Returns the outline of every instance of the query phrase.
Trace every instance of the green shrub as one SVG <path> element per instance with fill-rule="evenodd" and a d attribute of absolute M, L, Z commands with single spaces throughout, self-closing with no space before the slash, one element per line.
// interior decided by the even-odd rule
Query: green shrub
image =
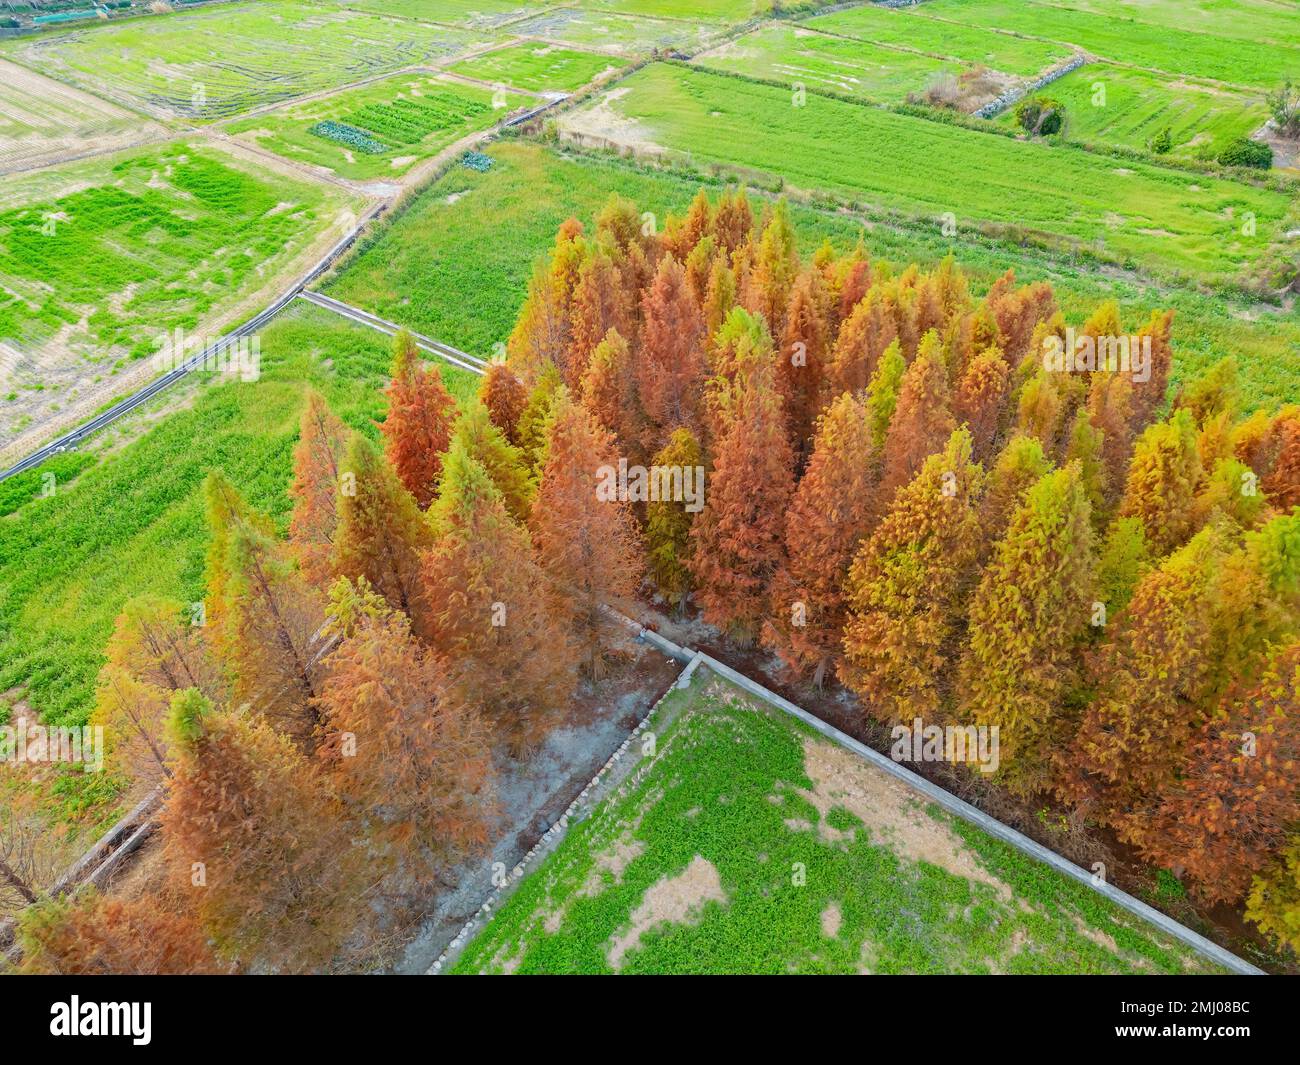
<path fill-rule="evenodd" d="M 1155 154 L 1163 155 L 1169 152 L 1172 147 L 1172 137 L 1170 127 L 1163 127 L 1148 143 L 1149 149 Z"/>
<path fill-rule="evenodd" d="M 1064 127 L 1065 113 L 1063 105 L 1052 99 L 1045 97 L 1027 97 L 1017 104 L 1014 114 L 1019 126 L 1032 136 L 1050 136 L 1061 132 Z"/>
<path fill-rule="evenodd" d="M 1273 163 L 1273 151 L 1268 145 L 1243 137 L 1239 137 L 1229 142 L 1218 155 L 1218 162 L 1227 166 L 1240 166 L 1261 169 L 1270 169 Z"/>

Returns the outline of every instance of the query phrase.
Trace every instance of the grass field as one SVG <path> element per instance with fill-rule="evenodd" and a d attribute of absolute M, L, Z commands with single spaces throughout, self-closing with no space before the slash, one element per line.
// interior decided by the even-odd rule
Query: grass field
<path fill-rule="evenodd" d="M 484 175 L 457 167 L 413 201 L 405 212 L 383 228 L 327 287 L 329 294 L 485 357 L 507 337 L 524 296 L 533 260 L 553 243 L 556 228 L 570 215 L 589 225 L 612 192 L 628 197 L 662 221 L 669 211 L 683 213 L 699 185 L 694 182 L 603 157 L 571 157 L 524 143 L 499 143 L 490 150 L 497 163 Z M 971 275 L 974 291 L 982 292 L 1010 267 L 1021 281 L 1051 280 L 1068 319 L 1080 325 L 1103 300 L 1117 299 L 1125 322 L 1141 324 L 1157 307 L 1176 309 L 1174 383 L 1195 377 L 1227 353 L 1238 354 L 1244 405 L 1274 407 L 1300 395 L 1300 322 L 1294 314 L 1268 312 L 1245 302 L 1101 272 L 1087 262 L 1074 263 L 1039 249 L 990 242 L 971 232 L 949 239 L 930 223 L 902 228 L 874 225 L 867 229 L 843 216 L 793 206 L 798 232 L 808 235 L 807 255 L 825 238 L 846 251 L 862 236 L 871 255 L 901 266 L 913 261 L 932 267 L 951 252 Z"/>
<path fill-rule="evenodd" d="M 1206 83 L 1176 80 L 1140 70 L 1103 63 L 1087 65 L 1054 82 L 1046 92 L 1065 106 L 1067 115 L 1066 137 L 1071 140 L 1145 150 L 1150 139 L 1168 126 L 1175 154 L 1213 158 L 1227 141 L 1253 133 L 1269 118 L 1261 99 Z M 998 121 L 1011 128 L 1015 125 L 1013 111 L 1006 111 Z M 1094 105 L 1098 85 L 1104 89 L 1104 104 Z"/>
<path fill-rule="evenodd" d="M 1016 75 L 1029 76 L 1069 58 L 1072 49 L 1065 45 L 1012 36 L 974 25 L 956 25 L 918 17 L 909 9 L 887 9 L 866 5 L 808 19 L 806 24 L 812 28 L 870 42 L 909 48 L 931 55 L 980 64 Z"/>
<path fill-rule="evenodd" d="M 488 128 L 515 108 L 534 100 L 511 92 L 495 100 L 493 91 L 429 74 L 397 75 L 356 88 L 294 104 L 228 125 L 225 130 L 238 140 L 254 143 L 293 161 L 324 167 L 345 178 L 362 179 L 399 176 L 415 164 L 468 134 Z"/>
<path fill-rule="evenodd" d="M 797 189 L 820 189 L 936 220 L 951 211 L 960 224 L 979 221 L 1000 223 L 1096 245 L 1135 263 L 1176 269 L 1206 278 L 1226 278 L 1251 265 L 1280 233 L 1280 224 L 1296 204 L 1282 193 L 1163 168 L 1128 164 L 1071 148 L 1029 143 L 811 94 L 803 107 L 793 107 L 788 90 L 681 66 L 655 64 L 623 80 L 617 91 L 564 118 L 565 126 L 641 149 L 667 148 L 695 159 L 782 176 Z M 1256 236 L 1243 234 L 1241 219 L 1248 211 L 1256 217 Z"/>
<path fill-rule="evenodd" d="M 943 27 L 974 26 L 1005 30 L 1080 47 L 1099 57 L 1172 74 L 1213 79 L 1234 85 L 1260 89 L 1273 89 L 1300 70 L 1300 36 L 1296 31 L 1296 13 L 1285 16 L 1273 5 L 1219 6 L 1222 22 L 1235 21 L 1241 35 L 1216 36 L 1183 28 L 1177 10 L 1167 0 L 1160 8 L 1163 24 L 1134 20 L 1109 9 L 1079 10 L 1033 0 L 932 0 L 904 17 L 944 21 Z M 1256 16 L 1262 19 L 1263 32 L 1283 33 L 1289 24 L 1290 34 L 1266 44 L 1251 34 Z M 1146 10 L 1145 4 L 1140 9 L 1130 6 L 1135 15 Z"/>
<path fill-rule="evenodd" d="M 390 339 L 303 304 L 284 313 L 261 333 L 262 376 L 255 382 L 213 378 L 200 385 L 194 402 L 158 421 L 138 439 L 116 450 L 112 430 L 96 444 L 114 450 L 47 499 L 34 498 L 0 523 L 0 692 L 21 684 L 29 703 L 53 723 L 83 723 L 88 715 L 105 640 L 124 601 L 133 596 L 152 592 L 190 602 L 202 596 L 202 569 L 206 540 L 200 486 L 209 469 L 221 469 L 256 505 L 286 523 L 289 505 L 286 491 L 292 475 L 291 453 L 306 383 L 321 389 L 349 425 L 371 434 L 382 409 L 380 390 L 391 360 Z M 443 366 L 444 381 L 461 397 L 477 386 L 476 376 Z"/>
<path fill-rule="evenodd" d="M 1161 26 L 1266 44 L 1296 44 L 1296 13 L 1290 0 L 1067 0 L 1046 0 L 1046 2 L 1110 17 L 1117 15 L 1151 25 Z"/>
<path fill-rule="evenodd" d="M 613 55 L 587 52 L 534 42 L 521 42 L 453 64 L 448 69 L 452 72 L 487 82 L 533 91 L 555 91 L 570 92 L 580 88 L 599 76 L 626 67 L 626 61 Z"/>
<path fill-rule="evenodd" d="M 373 12 L 379 14 L 481 29 L 492 28 L 548 7 L 548 0 L 332 0 L 339 7 Z"/>
<path fill-rule="evenodd" d="M 351 201 L 342 191 L 257 171 L 226 153 L 181 142 L 162 145 L 9 178 L 0 193 L 0 338 L 26 348 L 45 343 L 78 351 L 96 361 L 155 353 L 155 337 L 178 327 L 191 330 L 213 308 L 254 290 L 314 240 Z"/>
<path fill-rule="evenodd" d="M 653 753 L 643 754 L 636 740 L 629 749 L 630 772 L 524 881 L 462 954 L 452 972 L 577 973 L 1177 973 L 1213 971 L 1208 962 L 1076 883 L 925 803 L 901 783 L 801 723 L 700 669 L 688 690 L 673 692 L 655 712 Z"/>
<path fill-rule="evenodd" d="M 578 5 L 593 10 L 605 10 L 638 17 L 651 17 L 674 18 L 732 24 L 742 22 L 757 15 L 770 13 L 772 6 L 771 0 L 578 0 Z"/>
<path fill-rule="evenodd" d="M 2 53 L 46 74 L 87 87 L 107 97 L 150 112 L 205 120 L 237 115 L 249 109 L 340 86 L 407 67 L 441 60 L 483 40 L 480 33 L 344 9 L 277 0 L 227 5 L 6 42 Z"/>
<path fill-rule="evenodd" d="M 720 29 L 716 25 L 672 19 L 633 18 L 600 10 L 581 10 L 574 8 L 557 8 L 511 25 L 510 32 L 519 36 L 533 37 L 581 48 L 593 48 L 627 56 L 642 55 L 655 48 L 692 47 Z"/>
<path fill-rule="evenodd" d="M 697 65 L 769 80 L 778 80 L 842 93 L 887 103 L 904 101 L 910 92 L 919 92 L 944 75 L 955 76 L 965 68 L 962 62 L 937 58 L 923 53 L 814 32 L 806 28 L 783 24 L 769 24 L 695 58 Z"/>
<path fill-rule="evenodd" d="M 163 133 L 161 127 L 106 101 L 13 64 L 0 61 L 0 173 L 15 171 L 55 162 L 60 158 L 89 151 L 125 147 L 130 141 Z"/>

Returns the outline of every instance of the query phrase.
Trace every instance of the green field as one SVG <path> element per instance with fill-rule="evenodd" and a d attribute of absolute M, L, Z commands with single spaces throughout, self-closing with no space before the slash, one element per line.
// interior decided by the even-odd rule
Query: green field
<path fill-rule="evenodd" d="M 557 8 L 511 25 L 510 32 L 522 37 L 534 37 L 582 48 L 593 48 L 628 56 L 644 55 L 654 48 L 694 47 L 720 28 L 715 25 L 672 19 L 633 18 L 600 10 L 580 10 L 572 8 Z"/>
<path fill-rule="evenodd" d="M 1068 4 L 1056 0 L 1046 0 L 1056 5 L 1108 16 L 1118 15 L 1148 24 L 1268 44 L 1296 44 L 1297 36 L 1294 5 L 1290 0 L 1069 0 Z"/>
<path fill-rule="evenodd" d="M 202 572 L 207 539 L 200 486 L 209 469 L 220 469 L 259 507 L 287 523 L 292 460 L 304 385 L 320 388 L 349 425 L 371 434 L 382 409 L 381 389 L 391 361 L 391 340 L 304 303 L 282 314 L 261 333 L 261 377 L 256 383 L 220 378 L 201 384 L 194 403 L 170 413 L 132 443 L 105 457 L 47 499 L 34 499 L 0 522 L 0 691 L 22 685 L 32 706 L 53 723 L 84 723 L 92 706 L 94 680 L 102 663 L 102 649 L 121 605 L 131 596 L 152 593 L 194 602 L 203 595 Z M 444 381 L 461 397 L 477 386 L 477 376 L 443 366 Z M 95 443 L 112 446 L 114 430 Z"/>
<path fill-rule="evenodd" d="M 644 149 L 665 148 L 697 160 L 782 176 L 790 185 L 807 190 L 820 189 L 935 220 L 952 211 L 959 223 L 993 222 L 1070 238 L 1144 265 L 1176 269 L 1206 278 L 1227 278 L 1253 263 L 1279 234 L 1281 222 L 1296 205 L 1287 195 L 1243 184 L 1134 163 L 1127 165 L 1077 149 L 1025 142 L 811 94 L 803 107 L 792 107 L 788 90 L 681 66 L 655 64 L 622 81 L 617 99 L 611 94 L 564 120 L 585 131 L 596 120 L 616 142 L 635 129 L 636 139 L 623 141 Z M 1239 219 L 1248 211 L 1255 215 L 1257 236 L 1244 235 Z"/>
<path fill-rule="evenodd" d="M 669 211 L 684 212 L 698 186 L 695 182 L 604 157 L 570 157 L 529 144 L 498 143 L 490 150 L 496 164 L 485 175 L 455 167 L 373 238 L 326 288 L 331 295 L 486 358 L 507 337 L 523 300 L 533 260 L 552 245 L 557 227 L 571 215 L 588 226 L 613 191 L 663 220 Z M 1238 354 L 1244 405 L 1272 408 L 1300 396 L 1300 319 L 1292 314 L 1262 310 L 1257 305 L 1130 277 L 1108 276 L 1086 261 L 1076 263 L 1043 250 L 991 242 L 969 231 L 952 240 L 929 222 L 898 228 L 878 224 L 868 227 L 832 212 L 821 212 L 793 205 L 797 231 L 808 236 L 807 255 L 826 238 L 845 251 L 862 236 L 871 255 L 900 267 L 912 261 L 931 268 L 951 252 L 971 275 L 974 291 L 982 292 L 1010 267 L 1021 281 L 1050 280 L 1069 320 L 1080 325 L 1104 300 L 1117 299 L 1125 322 L 1142 324 L 1157 307 L 1176 310 L 1174 382 L 1193 379 L 1226 354 Z"/>
<path fill-rule="evenodd" d="M 888 9 L 865 5 L 809 19 L 805 25 L 819 30 L 880 44 L 909 48 L 926 54 L 980 64 L 1012 74 L 1030 76 L 1069 58 L 1072 51 L 1068 46 L 1011 36 L 973 25 L 956 25 L 917 17 L 911 9 Z"/>
<path fill-rule="evenodd" d="M 1254 133 L 1269 117 L 1261 100 L 1210 84 L 1171 79 L 1136 69 L 1102 63 L 1087 65 L 1054 82 L 1046 92 L 1065 106 L 1067 116 L 1066 139 L 1145 150 L 1150 139 L 1168 126 L 1175 155 L 1214 158 L 1227 141 Z M 998 119 L 1004 126 L 1015 127 L 1014 113 L 1008 110 Z M 1104 87 L 1104 104 L 1094 105 L 1098 85 Z"/>
<path fill-rule="evenodd" d="M 1175 9 L 1167 0 L 1160 7 L 1165 24 L 1135 20 L 1110 9 L 1078 10 L 1034 0 L 931 0 L 905 17 L 943 21 L 941 27 L 976 26 L 1011 31 L 1037 38 L 1076 45 L 1101 58 L 1184 76 L 1207 78 L 1250 88 L 1271 89 L 1300 72 L 1300 43 L 1295 10 L 1286 16 L 1276 7 L 1219 5 L 1222 22 L 1236 21 L 1241 36 L 1217 36 L 1184 28 Z M 1258 11 L 1263 11 L 1261 35 L 1270 32 L 1283 36 L 1265 44 L 1250 31 Z M 1130 8 L 1137 14 L 1146 8 Z"/>
<path fill-rule="evenodd" d="M 506 900 L 453 966 L 452 973 L 766 973 L 1182 973 L 1215 971 L 1209 962 L 1086 888 L 943 812 L 856 754 L 829 742 L 806 725 L 700 669 L 687 690 L 673 692 L 654 712 L 655 751 L 644 756 L 636 738 L 628 749 L 629 775 L 578 824 Z"/>
<path fill-rule="evenodd" d="M 768 24 L 755 31 L 695 58 L 696 65 L 764 79 L 782 81 L 888 103 L 904 102 L 909 93 L 921 91 L 941 77 L 958 75 L 965 67 L 960 61 L 935 58 L 927 54 L 814 32 L 794 25 Z"/>
<path fill-rule="evenodd" d="M 321 235 L 350 200 L 339 190 L 267 174 L 212 148 L 173 141 L 161 146 L 97 158 L 9 178 L 0 192 L 0 335 L 28 348 L 55 339 L 60 346 L 84 352 L 94 360 L 155 353 L 155 338 L 178 327 L 190 330 L 212 309 L 255 291 Z"/>
<path fill-rule="evenodd" d="M 626 61 L 616 56 L 581 51 L 535 42 L 521 42 L 459 62 L 448 68 L 451 72 L 490 83 L 539 92 L 571 92 L 584 86 L 599 76 L 626 67 Z"/>
<path fill-rule="evenodd" d="M 427 74 L 397 75 L 356 88 L 294 104 L 228 125 L 225 131 L 240 140 L 256 144 L 291 160 L 327 168 L 342 177 L 353 179 L 399 176 L 415 164 L 467 135 L 490 127 L 512 110 L 533 100 L 511 92 L 494 100 L 494 91 Z"/>
<path fill-rule="evenodd" d="M 480 29 L 491 28 L 543 9 L 549 6 L 547 0 L 333 0 L 339 7 L 372 12 L 378 14 Z"/>
<path fill-rule="evenodd" d="M 756 15 L 769 13 L 772 6 L 771 0 L 578 0 L 577 5 L 590 9 L 610 11 L 631 16 L 673 18 L 724 23 L 740 23 Z"/>
<path fill-rule="evenodd" d="M 50 76 L 64 79 L 150 113 L 206 120 L 236 115 L 253 108 L 333 88 L 407 67 L 439 61 L 483 40 L 482 34 L 367 13 L 280 0 L 218 6 L 156 18 L 138 19 L 91 28 L 6 41 L 2 53 Z"/>

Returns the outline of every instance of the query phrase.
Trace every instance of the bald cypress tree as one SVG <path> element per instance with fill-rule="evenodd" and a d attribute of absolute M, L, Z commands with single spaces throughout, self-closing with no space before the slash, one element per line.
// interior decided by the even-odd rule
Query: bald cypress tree
<path fill-rule="evenodd" d="M 389 403 L 387 416 L 381 427 L 387 460 L 421 509 L 426 509 L 435 495 L 442 454 L 446 449 L 456 416 L 456 405 L 436 371 L 430 372 L 421 365 L 419 350 L 408 332 L 397 334 L 391 380 L 385 392 Z"/>
<path fill-rule="evenodd" d="M 349 432 L 317 391 L 308 389 L 300 426 L 299 438 L 294 450 L 294 479 L 289 491 L 294 503 L 289 529 L 289 537 L 304 576 L 313 586 L 322 587 L 328 584 L 331 574 L 330 564 L 337 518 L 336 497 L 339 479 L 339 466 Z"/>
<path fill-rule="evenodd" d="M 1180 546 L 1192 532 L 1194 517 L 1193 502 L 1203 478 L 1195 428 L 1189 411 L 1180 409 L 1169 421 L 1152 425 L 1144 432 L 1135 449 L 1118 513 L 1122 517 L 1135 517 L 1142 521 L 1153 547 L 1162 554 Z"/>
<path fill-rule="evenodd" d="M 885 442 L 879 497 L 881 506 L 887 506 L 897 490 L 912 479 L 928 457 L 943 448 L 956 425 L 951 413 L 947 376 L 937 333 L 930 332 L 923 340 L 915 360 L 909 365 L 902 378 L 897 405 L 891 420 Z"/>
<path fill-rule="evenodd" d="M 1077 466 L 1047 473 L 1034 485 L 1012 517 L 975 594 L 970 610 L 968 646 L 961 666 L 962 714 L 971 723 L 1000 728 L 1001 777 L 1014 791 L 1029 792 L 1048 783 L 1051 746 L 1061 741 L 1066 728 L 1065 705 L 1080 681 L 1077 670 L 1079 647 L 1091 619 L 1093 537 L 1088 504 Z"/>

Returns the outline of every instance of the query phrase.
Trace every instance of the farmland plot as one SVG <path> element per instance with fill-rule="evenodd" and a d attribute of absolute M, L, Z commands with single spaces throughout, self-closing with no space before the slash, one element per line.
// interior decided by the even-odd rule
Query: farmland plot
<path fill-rule="evenodd" d="M 1069 58 L 1073 50 L 1067 45 L 1016 37 L 974 25 L 965 25 L 918 18 L 908 10 L 887 9 L 866 5 L 808 19 L 805 25 L 821 31 L 885 45 L 907 48 L 929 55 L 983 64 L 993 69 L 1024 76 L 1030 76 Z"/>
<path fill-rule="evenodd" d="M 1260 99 L 1212 84 L 1164 77 L 1150 72 L 1104 63 L 1086 65 L 1052 84 L 1047 93 L 1066 107 L 1066 139 L 1144 150 L 1153 137 L 1168 127 L 1174 154 L 1213 158 L 1227 141 L 1249 135 L 1264 124 L 1269 114 Z M 1014 125 L 1014 114 L 1009 110 L 999 120 L 1005 125 Z"/>
<path fill-rule="evenodd" d="M 1296 206 L 1287 195 L 1239 183 L 1137 164 L 1127 165 L 1076 149 L 1020 141 L 811 94 L 803 107 L 793 107 L 787 90 L 675 65 L 652 65 L 624 80 L 616 90 L 563 119 L 564 129 L 650 152 L 663 148 L 698 160 L 779 175 L 801 189 L 823 189 L 915 215 L 1007 224 L 1096 244 L 1139 263 L 1176 268 L 1205 277 L 1225 277 L 1252 263 L 1280 235 L 1280 223 Z M 1255 216 L 1254 236 L 1242 231 L 1241 217 L 1248 211 Z"/>
<path fill-rule="evenodd" d="M 468 134 L 489 128 L 513 109 L 535 100 L 512 92 L 496 96 L 491 89 L 476 87 L 430 74 L 395 75 L 364 86 L 294 104 L 228 125 L 225 130 L 238 140 L 254 143 L 292 160 L 327 169 L 345 178 L 360 179 L 401 175 L 413 165 Z"/>
<path fill-rule="evenodd" d="M 56 163 L 61 158 L 124 147 L 133 142 L 159 136 L 165 132 L 162 127 L 101 99 L 8 62 L 0 61 L 0 174 Z"/>
<path fill-rule="evenodd" d="M 450 66 L 450 72 L 483 81 L 538 92 L 571 92 L 584 86 L 598 77 L 618 71 L 628 65 L 624 59 L 612 55 L 580 51 L 537 42 L 523 42 L 478 55 Z"/>
<path fill-rule="evenodd" d="M 641 18 L 650 17 L 675 18 L 733 24 L 742 22 L 757 15 L 770 13 L 772 0 L 579 0 L 581 6 L 594 10 L 606 10 Z"/>
<path fill-rule="evenodd" d="M 461 955 L 453 973 L 1139 973 L 1212 971 L 1208 962 L 1085 888 L 927 804 L 900 782 L 810 728 L 701 669 L 687 691 L 673 691 L 654 713 L 654 748 L 628 747 L 626 775 L 523 881 Z"/>
<path fill-rule="evenodd" d="M 1287 16 L 1292 32 L 1283 39 L 1266 45 L 1257 39 L 1210 35 L 1169 24 L 1159 25 L 1119 16 L 1114 10 L 1098 11 L 1077 10 L 1031 0 L 933 0 L 904 17 L 941 21 L 941 29 L 971 26 L 1010 31 L 1045 40 L 1074 44 L 1101 58 L 1185 76 L 1207 78 L 1245 87 L 1271 89 L 1300 70 L 1300 35 L 1296 31 L 1296 15 Z M 1250 26 L 1251 15 L 1244 12 L 1238 25 Z"/>
<path fill-rule="evenodd" d="M 492 29 L 549 7 L 547 0 L 334 0 L 340 7 L 417 20 L 478 29 Z"/>
<path fill-rule="evenodd" d="M 1161 26 L 1266 44 L 1295 45 L 1297 38 L 1296 13 L 1285 0 L 1069 0 L 1067 7 L 1110 17 L 1119 16 L 1154 26 Z"/>
<path fill-rule="evenodd" d="M 717 32 L 718 27 L 680 20 L 633 18 L 603 12 L 560 8 L 511 25 L 510 32 L 519 36 L 534 37 L 582 48 L 592 48 L 629 56 L 643 55 L 655 48 L 687 48 L 700 45 L 709 35 Z"/>
<path fill-rule="evenodd" d="M 208 313 L 259 289 L 320 236 L 351 201 L 340 191 L 272 177 L 214 148 L 177 143 L 72 164 L 7 180 L 0 197 L 0 339 L 40 360 L 66 354 L 102 364 L 156 353 L 158 336 L 178 328 L 193 330 Z"/>
<path fill-rule="evenodd" d="M 903 102 L 911 92 L 918 92 L 944 77 L 955 77 L 965 69 L 963 62 L 941 59 L 926 54 L 818 32 L 798 26 L 771 24 L 696 57 L 697 65 L 762 79 L 782 81 L 888 103 Z"/>
<path fill-rule="evenodd" d="M 367 13 L 280 0 L 220 7 L 18 40 L 5 45 L 4 53 L 31 67 L 155 114 L 206 120 L 232 116 L 251 109 L 446 58 L 484 39 L 469 31 Z"/>

